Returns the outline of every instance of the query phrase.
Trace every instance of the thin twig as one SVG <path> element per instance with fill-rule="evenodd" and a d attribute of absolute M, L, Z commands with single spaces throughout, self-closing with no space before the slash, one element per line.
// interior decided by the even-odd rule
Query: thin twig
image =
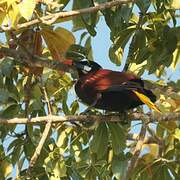
<path fill-rule="evenodd" d="M 48 115 L 52 115 L 52 109 L 48 96 L 47 91 L 45 86 L 42 87 L 42 88 L 45 99 L 47 106 L 48 111 Z"/>
<path fill-rule="evenodd" d="M 102 10 L 123 4 L 131 3 L 135 1 L 133 0 L 113 0 L 115 1 L 107 2 L 103 3 L 95 6 L 93 7 L 86 8 L 78 10 L 74 10 L 66 12 L 60 12 L 56 13 L 41 17 L 41 18 L 36 19 L 20 24 L 17 25 L 16 30 L 23 28 L 27 28 L 27 27 L 35 25 L 42 22 L 43 24 L 43 22 L 47 23 L 49 20 L 52 23 L 56 22 L 56 20 L 64 18 L 77 16 L 89 13 L 98 12 L 96 11 Z M 2 27 L 0 28 L 4 31 L 12 30 L 12 27 Z"/>

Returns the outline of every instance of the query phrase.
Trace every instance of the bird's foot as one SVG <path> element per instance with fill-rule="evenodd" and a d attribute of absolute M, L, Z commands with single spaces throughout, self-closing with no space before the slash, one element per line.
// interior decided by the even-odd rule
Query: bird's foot
<path fill-rule="evenodd" d="M 94 128 L 97 126 L 97 122 L 96 121 L 92 121 L 87 119 L 86 121 L 81 122 L 82 128 L 88 130 L 96 129 Z M 97 115 L 102 114 L 100 112 L 92 107 L 88 107 L 88 108 L 84 110 L 84 111 L 79 114 L 81 115 Z"/>
<path fill-rule="evenodd" d="M 89 106 L 88 108 L 84 110 L 84 111 L 79 114 L 81 115 L 86 115 L 91 113 L 91 108 Z"/>
<path fill-rule="evenodd" d="M 82 115 L 98 115 L 103 114 L 101 112 L 97 110 L 93 107 L 89 106 L 91 107 L 89 107 L 79 114 Z"/>
<path fill-rule="evenodd" d="M 119 113 L 120 118 L 122 121 L 121 120 L 122 125 L 124 125 L 128 124 L 128 113 L 125 111 Z"/>
<path fill-rule="evenodd" d="M 73 119 L 72 121 L 68 121 L 72 124 L 72 126 L 80 128 L 78 127 L 80 127 L 82 126 L 78 123 L 80 122 L 75 122 Z"/>
<path fill-rule="evenodd" d="M 113 112 L 115 113 L 112 112 L 108 113 L 107 111 L 106 113 L 107 115 L 114 116 L 118 116 L 121 124 L 124 125 L 128 124 L 129 123 L 128 120 L 128 113 L 125 111 L 121 111 L 123 112 Z"/>
<path fill-rule="evenodd" d="M 86 130 L 90 130 L 95 129 L 93 127 L 95 126 L 95 122 L 88 120 L 80 122 L 77 122 L 79 123 L 72 121 L 70 121 L 71 125 L 75 128 L 79 129 L 83 130 L 82 129 Z"/>

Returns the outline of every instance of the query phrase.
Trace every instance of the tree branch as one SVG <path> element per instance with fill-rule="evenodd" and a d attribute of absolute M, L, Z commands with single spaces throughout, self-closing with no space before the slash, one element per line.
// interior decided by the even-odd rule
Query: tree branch
<path fill-rule="evenodd" d="M 96 11 L 102 10 L 123 4 L 131 3 L 135 1 L 133 0 L 115 0 L 113 1 L 104 3 L 97 5 L 96 5 L 93 7 L 86 8 L 78 10 L 74 10 L 66 12 L 60 12 L 56 13 L 41 17 L 41 18 L 36 19 L 20 24 L 18 24 L 16 30 L 38 24 L 38 23 L 45 22 L 47 24 L 49 21 L 51 24 L 53 23 L 58 19 L 64 18 L 77 16 L 89 13 L 98 12 Z M 4 31 L 12 30 L 12 27 L 2 27 L 0 28 Z"/>
<path fill-rule="evenodd" d="M 53 122 L 51 123 L 69 122 L 84 121 L 88 121 L 113 122 L 119 122 L 124 121 L 124 119 L 117 115 L 75 115 L 63 116 L 47 115 L 49 116 L 35 117 L 30 119 L 26 118 L 20 118 L 4 119 L 0 119 L 0 124 L 7 124 L 5 125 L 12 124 L 35 124 L 48 123 L 48 120 L 50 120 Z M 128 120 L 131 121 L 135 121 L 140 120 L 148 122 L 157 122 L 176 121 L 180 121 L 180 113 L 167 113 L 163 114 L 151 113 L 147 114 L 139 113 L 136 112 L 128 115 Z"/>
<path fill-rule="evenodd" d="M 141 150 L 144 143 L 146 132 L 146 125 L 145 121 L 142 125 L 141 130 L 139 135 L 139 139 L 137 143 L 133 153 L 133 157 L 131 159 L 130 165 L 129 165 L 126 176 L 126 180 L 129 180 L 133 171 L 136 166 Z"/>
<path fill-rule="evenodd" d="M 4 47 L 1 47 L 0 49 L 0 53 L 4 54 L 6 56 L 12 57 L 14 61 L 20 62 L 21 63 L 25 63 L 29 65 L 29 66 L 36 67 L 45 67 L 56 70 L 61 71 L 72 73 L 72 74 L 76 72 L 76 69 L 72 66 L 67 65 L 62 63 L 58 60 L 51 60 L 47 58 L 41 57 L 36 55 L 32 55 L 32 57 L 33 61 L 31 61 L 29 57 L 26 57 L 24 53 L 23 53 L 19 50 L 12 49 Z"/>

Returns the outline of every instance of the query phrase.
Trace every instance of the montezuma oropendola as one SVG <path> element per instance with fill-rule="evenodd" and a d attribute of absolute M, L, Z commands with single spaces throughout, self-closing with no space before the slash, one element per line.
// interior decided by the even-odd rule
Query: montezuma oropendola
<path fill-rule="evenodd" d="M 156 101 L 156 97 L 151 90 L 144 89 L 144 82 L 138 77 L 132 73 L 128 72 L 121 72 L 104 69 L 97 63 L 93 61 L 89 61 L 73 61 L 71 62 L 77 69 L 79 75 L 79 79 L 77 81 L 75 85 L 75 90 L 77 95 L 81 100 L 84 103 L 88 105 L 96 108 L 105 110 L 118 112 L 122 112 L 128 109 L 134 108 L 145 103 L 148 105 L 145 101 L 140 98 L 138 94 L 140 94 L 140 96 L 144 96 L 146 100 L 150 101 L 151 103 Z M 155 106 L 155 110 L 159 111 Z"/>

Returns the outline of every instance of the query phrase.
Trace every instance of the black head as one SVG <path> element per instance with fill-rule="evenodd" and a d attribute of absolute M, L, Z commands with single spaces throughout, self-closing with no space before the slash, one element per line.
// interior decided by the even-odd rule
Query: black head
<path fill-rule="evenodd" d="M 90 61 L 85 60 L 81 61 L 76 61 L 76 62 L 74 61 L 73 63 L 76 68 L 77 68 L 79 76 L 82 76 L 87 74 L 91 72 L 94 72 L 102 68 L 99 64 L 93 61 Z"/>

